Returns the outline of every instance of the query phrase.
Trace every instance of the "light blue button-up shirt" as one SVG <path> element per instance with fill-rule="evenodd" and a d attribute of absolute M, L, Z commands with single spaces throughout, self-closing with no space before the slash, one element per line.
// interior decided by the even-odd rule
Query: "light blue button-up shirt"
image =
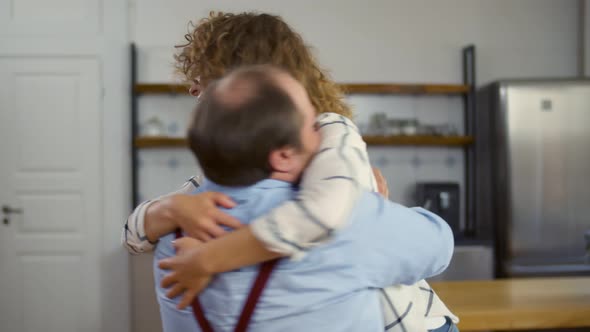
<path fill-rule="evenodd" d="M 383 331 L 384 327 L 377 289 L 397 284 L 410 284 L 442 272 L 449 263 L 453 249 L 452 231 L 443 219 L 421 208 L 408 208 L 385 200 L 377 194 L 366 192 L 353 209 L 349 225 L 335 234 L 331 242 L 313 249 L 300 261 L 282 260 L 277 265 L 258 303 L 248 330 L 265 332 L 290 331 Z M 252 284 L 258 272 L 258 266 L 253 266 L 217 275 L 200 297 L 205 314 L 216 332 L 233 331 Z M 295 192 L 291 184 L 281 181 L 268 179 L 248 187 L 232 188 L 220 186 L 208 181 L 194 192 L 215 191 L 227 194 L 238 203 L 238 207 L 225 211 L 245 224 L 270 211 L 285 201 L 293 198 Z M 160 287 L 160 283 L 166 272 L 157 267 L 158 260 L 175 255 L 171 242 L 175 234 L 170 234 L 161 239 L 155 251 L 154 272 L 157 296 L 163 323 L 164 332 L 179 332 L 200 331 L 190 307 L 184 310 L 175 309 L 179 299 L 169 299 L 165 296 L 166 290 Z"/>

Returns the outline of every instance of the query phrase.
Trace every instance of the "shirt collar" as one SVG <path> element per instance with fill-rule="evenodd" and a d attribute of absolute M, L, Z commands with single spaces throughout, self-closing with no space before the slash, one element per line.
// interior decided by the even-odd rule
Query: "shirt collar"
<path fill-rule="evenodd" d="M 272 179 L 265 179 L 258 182 L 252 185 L 248 186 L 226 186 L 217 184 L 212 181 L 205 179 L 203 183 L 202 188 L 207 191 L 215 191 L 224 193 L 229 194 L 235 194 L 244 193 L 252 189 L 265 189 L 284 188 L 288 188 L 293 186 L 293 184 L 285 181 Z"/>

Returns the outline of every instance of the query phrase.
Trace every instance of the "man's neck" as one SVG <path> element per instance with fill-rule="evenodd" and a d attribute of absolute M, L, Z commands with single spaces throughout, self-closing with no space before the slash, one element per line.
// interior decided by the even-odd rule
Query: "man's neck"
<path fill-rule="evenodd" d="M 274 172 L 268 177 L 271 179 L 278 180 L 290 183 L 295 183 L 297 180 L 299 176 L 295 176 L 295 175 L 288 173 Z"/>

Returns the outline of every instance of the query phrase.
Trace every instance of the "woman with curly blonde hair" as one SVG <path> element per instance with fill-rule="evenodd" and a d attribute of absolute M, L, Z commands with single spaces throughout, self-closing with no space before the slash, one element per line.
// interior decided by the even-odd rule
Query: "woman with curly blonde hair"
<path fill-rule="evenodd" d="M 129 217 L 122 234 L 122 242 L 132 254 L 153 251 L 157 239 L 179 228 L 189 236 L 175 242 L 179 256 L 159 262 L 161 267 L 174 271 L 162 281 L 164 286 L 173 285 L 167 295 L 173 297 L 183 294 L 179 307 L 187 307 L 215 274 L 285 256 L 299 259 L 314 246 L 329 240 L 338 229 L 345 227 L 353 206 L 363 190 L 380 191 L 384 196 L 388 195 L 386 183 L 379 171 L 373 172 L 368 162 L 366 146 L 351 119 L 352 113 L 339 88 L 318 65 L 302 38 L 279 17 L 267 14 L 245 13 L 213 13 L 203 19 L 185 36 L 186 42 L 175 57 L 177 69 L 191 85 L 188 92 L 197 98 L 202 89 L 234 69 L 248 65 L 269 64 L 282 68 L 302 84 L 318 114 L 318 128 L 322 134 L 321 152 L 303 175 L 296 200 L 282 205 L 271 212 L 272 218 L 267 215 L 255 219 L 246 227 L 218 207 L 231 208 L 237 204 L 226 195 L 210 192 L 191 195 L 199 184 L 198 178 L 192 178 L 177 192 L 140 204 Z M 425 281 L 413 286 L 395 286 L 381 291 L 383 307 L 384 325 L 391 331 L 425 331 L 434 328 L 448 330 L 456 319 L 432 291 Z M 237 229 L 227 235 L 227 228 Z"/>
<path fill-rule="evenodd" d="M 185 35 L 187 43 L 181 46 L 181 53 L 175 56 L 177 70 L 192 83 L 198 83 L 191 90 L 192 95 L 199 92 L 199 87 L 207 85 L 210 81 L 218 79 L 227 72 L 243 65 L 270 64 L 280 67 L 288 72 L 303 85 L 308 92 L 313 105 L 319 113 L 328 112 L 336 113 L 351 118 L 352 114 L 350 107 L 344 102 L 343 95 L 338 85 L 334 83 L 318 65 L 310 51 L 309 47 L 305 44 L 300 35 L 296 33 L 279 17 L 267 14 L 243 13 L 239 14 L 221 13 L 211 13 L 209 17 L 202 19 L 192 32 Z"/>

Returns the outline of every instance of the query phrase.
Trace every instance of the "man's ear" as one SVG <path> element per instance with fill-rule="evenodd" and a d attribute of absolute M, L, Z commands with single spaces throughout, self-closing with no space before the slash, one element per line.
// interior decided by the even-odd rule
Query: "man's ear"
<path fill-rule="evenodd" d="M 274 172 L 278 172 L 285 173 L 291 171 L 295 165 L 297 152 L 295 148 L 291 147 L 285 147 L 274 150 L 270 153 L 269 160 L 270 165 Z"/>

